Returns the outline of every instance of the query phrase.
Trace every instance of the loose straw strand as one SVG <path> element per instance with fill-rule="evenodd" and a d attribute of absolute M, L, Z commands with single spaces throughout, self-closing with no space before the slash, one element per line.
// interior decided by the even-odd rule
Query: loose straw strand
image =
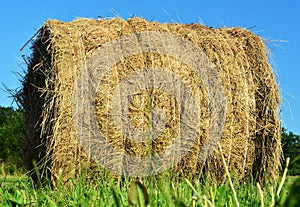
<path fill-rule="evenodd" d="M 280 193 L 286 178 L 288 168 L 290 160 L 290 158 L 289 156 L 286 160 L 286 165 L 283 175 L 281 182 L 277 191 L 277 197 L 279 197 Z"/>
<path fill-rule="evenodd" d="M 238 201 L 236 192 L 234 188 L 233 184 L 231 180 L 231 177 L 229 172 L 228 167 L 225 160 L 222 150 L 220 143 L 218 144 L 222 160 L 223 163 L 225 167 L 225 171 L 228 178 L 229 183 L 232 191 L 233 191 L 235 202 L 237 207 L 240 207 L 239 201 Z"/>

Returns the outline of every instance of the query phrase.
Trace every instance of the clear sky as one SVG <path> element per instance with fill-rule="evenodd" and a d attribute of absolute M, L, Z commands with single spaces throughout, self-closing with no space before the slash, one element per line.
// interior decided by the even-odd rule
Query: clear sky
<path fill-rule="evenodd" d="M 273 66 L 281 91 L 282 100 L 281 115 L 283 126 L 297 134 L 300 134 L 300 67 L 298 63 L 300 56 L 299 50 L 300 46 L 300 1 L 296 0 L 278 1 L 280 0 L 254 0 L 250 1 L 236 0 L 219 1 L 211 0 L 202 1 L 198 0 L 190 1 L 153 0 L 149 1 L 135 0 L 110 0 L 35 0 L 8 0 L 1 1 L 0 10 L 0 25 L 1 29 L 0 36 L 0 88 L 3 88 L 2 84 L 14 89 L 20 87 L 20 82 L 14 72 L 20 72 L 26 69 L 22 55 L 30 56 L 30 51 L 28 45 L 21 53 L 19 50 L 27 40 L 29 40 L 36 31 L 48 19 L 57 19 L 63 21 L 70 21 L 78 17 L 97 18 L 97 16 L 108 17 L 113 17 L 117 15 L 125 19 L 134 15 L 161 22 L 200 23 L 214 27 L 231 27 L 235 26 L 248 28 L 268 41 L 268 45 L 272 52 Z M 0 106 L 10 106 L 12 101 L 4 91 L 0 90 Z M 277 40 L 285 40 L 288 42 L 281 42 Z"/>

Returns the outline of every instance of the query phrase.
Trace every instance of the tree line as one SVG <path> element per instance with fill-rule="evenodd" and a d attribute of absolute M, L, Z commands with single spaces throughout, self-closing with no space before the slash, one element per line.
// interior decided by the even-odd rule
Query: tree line
<path fill-rule="evenodd" d="M 25 138 L 24 114 L 22 109 L 15 109 L 11 107 L 4 107 L 0 106 L 0 163 L 4 163 L 9 165 L 13 165 L 17 167 L 22 166 L 22 156 L 24 151 L 23 146 L 26 139 Z M 289 167 L 288 175 L 300 175 L 300 136 L 293 133 L 283 128 L 282 131 L 281 137 L 283 153 L 284 158 L 290 157 L 292 161 Z M 285 164 L 285 159 L 282 159 L 282 165 L 284 170 Z"/>
<path fill-rule="evenodd" d="M 288 175 L 300 175 L 300 136 L 293 133 L 284 128 L 282 130 L 281 137 L 282 147 L 284 158 L 290 157 L 291 161 L 289 167 Z M 282 164 L 284 170 L 284 168 L 286 163 L 283 160 Z"/>

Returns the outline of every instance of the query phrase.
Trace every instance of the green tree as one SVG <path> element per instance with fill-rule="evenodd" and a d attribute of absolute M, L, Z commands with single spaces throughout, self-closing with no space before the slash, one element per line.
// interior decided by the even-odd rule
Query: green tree
<path fill-rule="evenodd" d="M 298 160 L 294 162 L 293 161 L 296 157 L 300 155 L 300 136 L 295 134 L 292 132 L 287 132 L 287 130 L 283 128 L 281 136 L 282 146 L 284 158 L 290 157 L 291 161 L 292 161 L 289 167 L 288 175 L 300 175 L 300 160 Z M 285 162 L 283 159 L 283 163 L 282 164 L 284 168 L 285 166 Z"/>
<path fill-rule="evenodd" d="M 16 110 L 11 107 L 0 107 L 0 162 L 10 163 L 19 164 L 22 162 L 22 148 L 25 135 L 24 126 L 24 120 L 23 111 L 19 109 Z"/>

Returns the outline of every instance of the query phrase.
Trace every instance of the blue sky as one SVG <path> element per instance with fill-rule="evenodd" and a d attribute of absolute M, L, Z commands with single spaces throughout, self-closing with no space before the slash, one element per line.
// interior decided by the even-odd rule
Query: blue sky
<path fill-rule="evenodd" d="M 134 15 L 161 22 L 200 23 L 214 27 L 220 27 L 224 26 L 229 27 L 237 26 L 246 28 L 253 27 L 252 31 L 259 35 L 268 41 L 268 45 L 272 52 L 273 66 L 281 91 L 282 98 L 281 117 L 283 126 L 297 134 L 300 134 L 300 67 L 298 63 L 300 56 L 299 50 L 300 46 L 300 26 L 299 22 L 300 16 L 300 1 L 295 0 L 279 1 L 261 0 L 243 1 L 239 0 L 201 1 L 180 1 L 154 0 L 150 1 L 126 0 L 120 1 L 88 0 L 33 0 L 29 1 L 19 0 L 1 1 L 0 12 L 0 88 L 4 89 L 2 85 L 3 84 L 10 88 L 16 88 L 21 86 L 15 73 L 27 69 L 21 55 L 30 55 L 30 51 L 28 46 L 21 52 L 18 51 L 23 45 L 47 19 L 57 19 L 63 21 L 70 21 L 79 17 L 97 18 L 97 16 L 110 17 L 119 16 L 126 19 Z M 12 99 L 8 98 L 6 93 L 0 89 L 0 106 L 10 106 Z M 281 42 L 277 40 L 285 40 L 288 42 Z"/>

